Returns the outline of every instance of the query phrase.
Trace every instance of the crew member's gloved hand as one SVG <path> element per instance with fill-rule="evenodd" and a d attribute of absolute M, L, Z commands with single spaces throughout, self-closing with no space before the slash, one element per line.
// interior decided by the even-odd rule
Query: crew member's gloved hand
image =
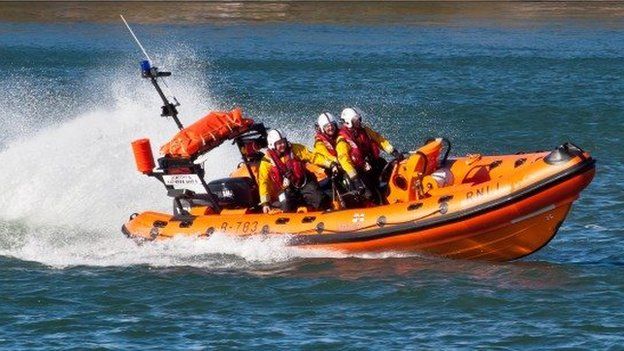
<path fill-rule="evenodd" d="M 283 179 L 283 183 L 282 186 L 284 189 L 289 187 L 290 186 L 290 182 L 288 178 L 284 177 Z"/>
<path fill-rule="evenodd" d="M 396 160 L 401 161 L 405 158 L 404 157 L 403 154 L 396 149 L 394 149 L 394 150 L 391 154 Z"/>
<path fill-rule="evenodd" d="M 358 194 L 358 195 L 362 196 L 368 200 L 372 200 L 373 196 L 372 192 L 368 189 L 360 178 L 356 176 L 356 177 L 351 180 Z"/>
<path fill-rule="evenodd" d="M 333 162 L 332 161 L 330 168 L 331 173 L 332 177 L 336 177 L 339 175 L 340 171 L 340 169 L 337 163 Z"/>
<path fill-rule="evenodd" d="M 271 209 L 269 205 L 265 203 L 265 204 L 262 205 L 262 209 L 264 214 L 268 214 L 269 213 Z"/>

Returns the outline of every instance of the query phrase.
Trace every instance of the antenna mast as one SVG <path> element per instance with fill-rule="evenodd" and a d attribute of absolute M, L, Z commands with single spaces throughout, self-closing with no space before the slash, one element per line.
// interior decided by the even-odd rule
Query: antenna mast
<path fill-rule="evenodd" d="M 176 107 L 180 105 L 176 98 L 172 97 L 176 104 L 171 103 L 163 92 L 157 78 L 171 76 L 171 72 L 160 72 L 157 67 L 153 66 L 151 59 L 133 31 L 121 13 L 120 16 L 130 33 L 147 59 L 142 61 L 140 65 L 141 69 L 141 74 L 143 78 L 149 78 L 163 102 L 161 117 L 172 117 L 180 131 L 184 128 L 178 117 L 178 112 Z"/>

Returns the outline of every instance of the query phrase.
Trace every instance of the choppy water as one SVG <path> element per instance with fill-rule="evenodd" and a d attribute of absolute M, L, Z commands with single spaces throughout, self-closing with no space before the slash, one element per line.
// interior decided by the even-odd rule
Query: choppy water
<path fill-rule="evenodd" d="M 354 257 L 286 248 L 281 240 L 238 240 L 216 235 L 205 241 L 179 240 L 139 247 L 123 237 L 118 229 L 130 213 L 145 209 L 168 209 L 170 204 L 159 184 L 136 173 L 128 142 L 147 135 L 158 146 L 176 131 L 173 122 L 158 118 L 160 104 L 150 85 L 139 78 L 137 62 L 142 58 L 121 23 L 36 23 L 0 22 L 0 105 L 3 109 L 0 140 L 0 346 L 4 349 L 201 349 L 205 348 L 396 349 L 621 349 L 624 344 L 624 267 L 621 218 L 624 207 L 622 128 L 624 121 L 624 39 L 622 22 L 577 20 L 572 16 L 552 22 L 520 17 L 510 26 L 495 20 L 462 19 L 456 12 L 448 22 L 426 12 L 404 24 L 355 22 L 310 23 L 150 24 L 135 27 L 154 60 L 175 73 L 168 83 L 181 102 L 182 121 L 190 122 L 210 109 L 243 106 L 250 115 L 285 129 L 293 139 L 310 144 L 313 118 L 323 110 L 337 111 L 352 103 L 370 113 L 370 122 L 405 150 L 431 136 L 442 135 L 452 139 L 455 153 L 506 153 L 551 148 L 569 139 L 592 152 L 599 161 L 596 178 L 577 203 L 555 239 L 543 250 L 519 262 L 500 264 L 457 261 L 391 254 Z M 210 160 L 225 166 L 209 174 L 220 177 L 238 162 L 234 150 L 224 147 Z"/>

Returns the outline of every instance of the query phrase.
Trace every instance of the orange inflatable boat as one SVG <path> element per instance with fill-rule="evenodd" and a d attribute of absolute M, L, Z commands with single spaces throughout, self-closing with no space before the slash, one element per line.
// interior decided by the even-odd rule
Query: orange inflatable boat
<path fill-rule="evenodd" d="M 263 124 L 252 124 L 249 119 L 241 119 L 239 111 L 230 112 L 234 118 L 218 114 L 223 122 L 234 121 L 235 126 L 223 129 L 218 122 L 203 124 L 229 132 L 219 134 L 205 145 L 192 148 L 198 152 L 184 157 L 168 154 L 158 160 L 158 166 L 152 161 L 150 142 L 143 140 L 133 143 L 139 170 L 161 181 L 174 201 L 173 213 L 144 212 L 132 214 L 122 228 L 124 234 L 138 241 L 164 240 L 177 236 L 208 237 L 218 232 L 241 237 L 256 235 L 287 235 L 290 245 L 347 252 L 409 251 L 460 259 L 503 261 L 518 259 L 539 250 L 554 237 L 580 193 L 594 178 L 595 162 L 589 154 L 571 143 L 565 143 L 550 151 L 501 155 L 484 155 L 474 154 L 463 157 L 448 157 L 451 145 L 444 139 L 431 139 L 421 147 L 409 153 L 404 160 L 390 162 L 382 182 L 385 189 L 387 204 L 363 208 L 346 208 L 337 200 L 333 209 L 316 212 L 301 208 L 295 213 L 281 213 L 263 214 L 259 207 L 253 160 L 244 152 L 241 167 L 229 178 L 206 182 L 199 158 L 225 140 L 233 140 L 243 151 L 250 142 L 262 146 L 266 133 Z M 321 184 L 330 182 L 320 173 Z M 179 132 L 176 143 L 181 145 Z M 333 193 L 334 199 L 342 195 Z"/>

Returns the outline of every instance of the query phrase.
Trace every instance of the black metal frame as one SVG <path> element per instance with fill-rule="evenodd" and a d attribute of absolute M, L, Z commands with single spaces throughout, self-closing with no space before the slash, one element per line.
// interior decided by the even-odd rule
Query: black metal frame
<path fill-rule="evenodd" d="M 182 217 L 190 215 L 183 207 L 182 200 L 192 202 L 192 200 L 199 200 L 208 202 L 215 213 L 219 213 L 222 209 L 219 205 L 218 198 L 211 191 L 204 179 L 205 171 L 200 164 L 195 163 L 198 157 L 209 151 L 199 153 L 193 157 L 188 159 L 182 159 L 163 157 L 158 159 L 158 164 L 163 173 L 151 173 L 149 175 L 159 180 L 168 190 L 167 195 L 173 198 L 174 218 Z M 233 140 L 233 144 L 237 145 L 243 161 L 253 182 L 257 185 L 257 180 L 251 168 L 251 161 L 242 151 L 244 144 L 251 141 L 257 141 L 262 148 L 266 143 L 266 129 L 262 122 L 251 126 L 248 130 L 228 139 Z M 176 189 L 172 186 L 165 184 L 164 175 L 193 174 L 197 175 L 201 182 L 202 187 L 205 189 L 206 194 L 196 194 L 191 191 Z M 180 169 L 184 169 L 184 172 L 178 173 Z"/>
<path fill-rule="evenodd" d="M 189 216 L 189 213 L 183 208 L 182 200 L 186 200 L 192 203 L 192 200 L 200 200 L 208 202 L 215 213 L 219 213 L 222 209 L 219 205 L 217 197 L 212 193 L 204 179 L 205 172 L 201 165 L 194 163 L 197 158 L 211 150 L 199 151 L 195 156 L 188 159 L 179 159 L 164 157 L 158 159 L 159 167 L 164 173 L 150 173 L 149 175 L 159 180 L 168 190 L 167 195 L 173 197 L 173 211 L 176 218 Z M 143 78 L 149 79 L 163 102 L 161 117 L 172 117 L 177 126 L 181 131 L 184 127 L 178 117 L 178 112 L 176 107 L 180 105 L 174 97 L 175 104 L 171 103 L 165 95 L 158 82 L 158 78 L 171 76 L 171 72 L 160 72 L 157 67 L 152 67 L 148 61 L 143 61 L 141 67 L 142 67 L 141 74 Z M 233 139 L 233 143 L 237 145 L 243 161 L 248 171 L 249 175 L 257 187 L 257 180 L 251 168 L 251 160 L 241 151 L 246 142 L 255 141 L 262 147 L 266 147 L 266 127 L 261 123 L 253 125 L 246 130 L 233 137 L 228 138 L 229 141 Z M 165 184 L 164 176 L 175 174 L 196 174 L 207 194 L 196 194 L 192 191 L 176 189 L 172 186 Z M 188 173 L 171 173 L 171 171 L 178 171 L 181 169 L 187 169 Z M 214 148 L 220 144 L 211 146 Z"/>
<path fill-rule="evenodd" d="M 181 200 L 201 200 L 209 202 L 211 207 L 216 214 L 221 211 L 216 195 L 212 193 L 208 185 L 204 179 L 205 172 L 201 165 L 193 163 L 197 158 L 206 152 L 197 155 L 189 159 L 173 159 L 165 157 L 159 159 L 159 167 L 163 170 L 163 174 L 155 173 L 151 174 L 165 185 L 168 191 L 168 195 L 173 197 L 174 216 L 188 216 L 188 212 L 182 206 Z M 207 194 L 196 194 L 187 190 L 174 189 L 173 186 L 166 185 L 163 176 L 178 173 L 170 173 L 171 170 L 178 170 L 181 168 L 188 169 L 188 173 L 179 173 L 182 174 L 193 174 L 197 175 L 201 182 L 202 186 L 205 190 Z M 258 140 L 261 145 L 266 142 L 266 129 L 262 123 L 252 125 L 249 130 L 233 138 L 233 144 L 237 145 L 243 161 L 253 182 L 257 185 L 257 180 L 251 168 L 251 160 L 241 151 L 245 143 L 252 140 Z"/>

